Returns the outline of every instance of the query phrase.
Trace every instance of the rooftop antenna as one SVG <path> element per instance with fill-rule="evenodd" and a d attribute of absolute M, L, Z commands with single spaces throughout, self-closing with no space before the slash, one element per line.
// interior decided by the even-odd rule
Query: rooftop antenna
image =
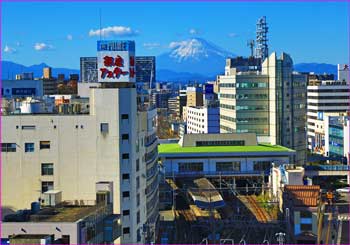
<path fill-rule="evenodd" d="M 255 41 L 252 39 L 247 41 L 247 45 L 250 49 L 251 51 L 251 55 L 249 56 L 253 57 L 254 55 L 254 51 Z"/>
<path fill-rule="evenodd" d="M 100 42 L 102 39 L 102 19 L 101 12 L 101 8 L 99 9 L 99 13 L 100 27 Z"/>

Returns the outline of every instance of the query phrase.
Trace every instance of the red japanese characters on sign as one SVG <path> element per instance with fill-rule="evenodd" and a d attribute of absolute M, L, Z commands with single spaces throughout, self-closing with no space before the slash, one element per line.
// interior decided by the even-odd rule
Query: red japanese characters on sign
<path fill-rule="evenodd" d="M 121 75 L 124 76 L 129 74 L 129 72 L 122 69 L 124 66 L 124 60 L 121 56 L 117 55 L 116 57 L 106 56 L 103 57 L 103 63 L 105 67 L 106 68 L 100 68 L 101 73 L 101 77 L 102 79 L 109 78 L 113 79 L 116 78 L 118 79 Z M 131 77 L 134 77 L 134 70 L 133 72 L 132 70 L 133 74 L 129 76 Z M 112 68 L 115 67 L 114 69 Z"/>

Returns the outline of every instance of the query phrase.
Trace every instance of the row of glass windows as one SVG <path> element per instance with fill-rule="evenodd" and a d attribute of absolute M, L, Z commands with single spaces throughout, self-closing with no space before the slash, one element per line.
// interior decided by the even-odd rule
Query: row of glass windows
<path fill-rule="evenodd" d="M 237 118 L 236 121 L 238 123 L 266 123 L 268 122 L 268 118 L 266 117 L 262 118 Z"/>
<path fill-rule="evenodd" d="M 231 110 L 235 110 L 235 106 L 234 105 L 220 104 L 220 108 L 230 109 Z"/>
<path fill-rule="evenodd" d="M 216 171 L 240 171 L 241 167 L 241 162 L 239 161 L 234 161 L 232 162 L 216 162 Z"/>
<path fill-rule="evenodd" d="M 227 120 L 228 121 L 235 122 L 235 118 L 223 115 L 220 115 L 220 119 Z"/>
<path fill-rule="evenodd" d="M 223 115 L 220 115 L 220 118 L 226 120 L 239 123 L 255 123 L 253 124 L 260 123 L 266 123 L 268 122 L 268 118 L 267 117 L 263 117 L 259 118 L 260 117 L 243 118 L 235 118 Z"/>
<path fill-rule="evenodd" d="M 16 152 L 17 143 L 2 143 L 2 152 Z M 24 147 L 25 152 L 34 152 L 34 143 L 26 143 L 25 142 Z M 50 149 L 50 141 L 40 141 L 39 147 L 41 148 L 39 149 Z"/>
<path fill-rule="evenodd" d="M 221 141 L 196 141 L 196 146 L 243 146 L 245 145 L 245 141 L 243 140 L 223 140 Z"/>
<path fill-rule="evenodd" d="M 220 94 L 220 97 L 223 98 L 237 99 L 244 100 L 267 100 L 268 98 L 268 94 L 225 94 L 224 93 Z"/>
<path fill-rule="evenodd" d="M 237 128 L 236 133 L 255 133 L 260 135 L 264 135 L 268 133 L 268 129 L 250 129 L 244 128 L 246 129 L 242 128 L 244 129 L 238 129 Z"/>
<path fill-rule="evenodd" d="M 244 82 L 240 83 L 237 83 L 236 86 L 238 88 L 267 88 L 267 85 L 269 85 L 265 82 Z"/>
<path fill-rule="evenodd" d="M 236 84 L 234 83 L 220 83 L 219 86 L 221 88 L 235 88 L 236 86 Z"/>
<path fill-rule="evenodd" d="M 178 162 L 179 172 L 202 172 L 204 169 L 204 163 L 202 162 L 181 162 L 183 163 L 179 163 Z M 231 162 L 216 162 L 216 171 L 240 171 L 241 169 L 241 162 L 239 161 L 233 161 Z M 253 161 L 253 170 L 256 171 L 265 171 L 271 168 L 271 161 Z"/>
<path fill-rule="evenodd" d="M 222 125 L 220 125 L 220 129 L 225 130 L 227 132 L 235 133 L 234 132 L 234 130 L 232 128 Z"/>
<path fill-rule="evenodd" d="M 323 99 L 328 99 L 326 100 L 333 99 L 343 99 L 350 100 L 350 97 L 348 96 L 335 96 L 337 97 L 329 96 L 308 96 L 308 99 L 320 99 L 318 100 Z"/>
<path fill-rule="evenodd" d="M 307 92 L 310 92 L 321 93 L 319 94 L 324 93 L 339 93 L 341 92 L 350 93 L 350 89 L 308 89 Z"/>
<path fill-rule="evenodd" d="M 220 93 L 220 98 L 236 99 L 235 98 L 235 94 L 228 94 Z"/>
<path fill-rule="evenodd" d="M 308 103 L 308 105 L 315 106 L 326 106 L 330 107 L 341 106 L 349 106 L 350 103 Z"/>
<path fill-rule="evenodd" d="M 239 110 L 261 110 L 265 111 L 268 110 L 268 106 L 261 105 L 259 106 L 236 106 L 236 108 L 237 112 Z"/>

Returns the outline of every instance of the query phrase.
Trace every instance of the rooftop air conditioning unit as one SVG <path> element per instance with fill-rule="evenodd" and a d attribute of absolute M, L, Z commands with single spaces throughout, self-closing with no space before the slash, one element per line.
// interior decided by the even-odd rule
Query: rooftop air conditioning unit
<path fill-rule="evenodd" d="M 56 190 L 50 190 L 42 194 L 41 203 L 44 206 L 55 206 L 60 203 L 62 202 L 62 191 Z"/>

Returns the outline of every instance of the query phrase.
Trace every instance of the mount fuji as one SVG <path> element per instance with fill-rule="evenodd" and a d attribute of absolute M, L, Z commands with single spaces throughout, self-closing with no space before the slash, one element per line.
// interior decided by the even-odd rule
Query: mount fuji
<path fill-rule="evenodd" d="M 170 43 L 169 48 L 171 48 L 170 52 L 159 55 L 156 60 L 157 64 L 157 72 L 162 76 L 158 79 L 167 78 L 167 74 L 171 71 L 173 74 L 169 77 L 171 77 L 176 73 L 180 73 L 184 76 L 185 72 L 189 78 L 192 75 L 201 79 L 204 77 L 213 77 L 224 72 L 225 62 L 226 58 L 231 57 L 236 57 L 236 55 L 202 38 L 194 38 L 182 41 Z M 201 77 L 197 77 L 200 73 Z"/>

